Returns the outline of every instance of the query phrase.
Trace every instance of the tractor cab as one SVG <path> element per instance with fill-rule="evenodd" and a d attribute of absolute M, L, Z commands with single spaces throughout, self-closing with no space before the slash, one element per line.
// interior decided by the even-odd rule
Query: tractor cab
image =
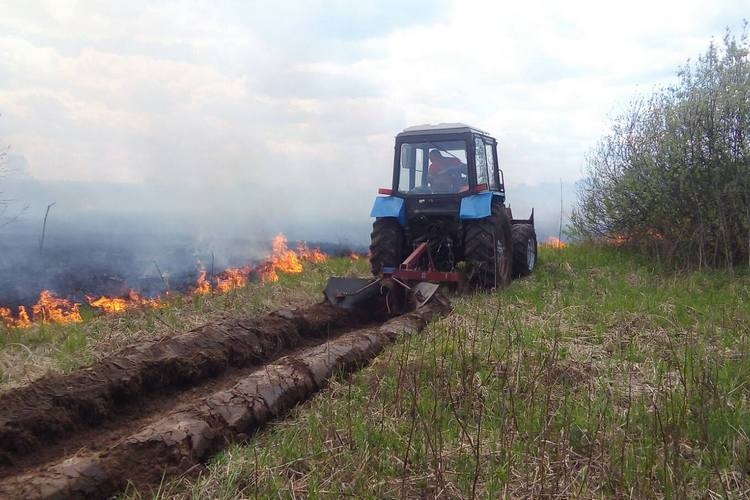
<path fill-rule="evenodd" d="M 428 125 L 409 127 L 396 136 L 392 195 L 403 197 L 414 195 L 453 195 L 466 196 L 481 192 L 491 191 L 504 198 L 504 187 L 502 171 L 497 166 L 497 141 L 487 133 L 467 125 L 457 124 Z"/>

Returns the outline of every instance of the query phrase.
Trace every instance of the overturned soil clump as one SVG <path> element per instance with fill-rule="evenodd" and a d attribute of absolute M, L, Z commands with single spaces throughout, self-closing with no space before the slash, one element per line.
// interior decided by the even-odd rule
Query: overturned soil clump
<path fill-rule="evenodd" d="M 128 347 L 90 366 L 66 375 L 49 376 L 0 396 L 0 477 L 4 476 L 3 469 L 14 464 L 18 458 L 57 441 L 73 432 L 96 426 L 124 407 L 167 390 L 183 390 L 223 373 L 229 368 L 262 365 L 292 349 L 313 341 L 319 342 L 347 328 L 368 323 L 374 319 L 369 312 L 338 309 L 323 303 L 305 309 L 283 310 L 258 318 L 229 320 L 204 326 L 160 341 L 151 341 Z"/>
<path fill-rule="evenodd" d="M 65 426 L 76 427 L 75 416 L 88 412 L 105 421 L 122 398 L 138 398 L 138 391 L 153 390 L 160 385 L 192 383 L 234 363 L 259 366 L 227 375 L 228 382 L 217 389 L 198 394 L 185 393 L 182 401 L 151 415 L 136 427 L 125 425 L 117 432 L 109 445 L 98 448 L 70 446 L 64 453 L 51 459 L 46 457 L 31 467 L 15 467 L 0 480 L 0 498 L 73 498 L 106 497 L 121 490 L 130 482 L 142 490 L 158 485 L 165 474 L 178 474 L 190 470 L 229 443 L 245 439 L 266 422 L 281 415 L 322 388 L 333 374 L 351 371 L 367 363 L 398 336 L 417 333 L 435 316 L 445 313 L 450 307 L 448 301 L 438 296 L 417 311 L 394 318 L 378 326 L 366 323 L 374 319 L 365 313 L 345 311 L 322 305 L 299 311 L 282 311 L 254 321 L 227 321 L 221 325 L 207 326 L 162 342 L 130 348 L 95 365 L 65 377 L 49 378 L 25 389 L 41 399 L 20 404 L 20 395 L 12 393 L 3 397 L 15 408 L 2 410 L 3 431 L 16 438 L 14 449 L 4 443 L 9 458 L 20 449 L 29 451 L 50 433 L 34 421 L 60 422 L 52 434 L 68 447 Z M 73 401 L 90 401 L 85 404 L 61 403 L 59 393 Z M 275 355 L 292 345 L 305 346 L 281 356 Z M 79 384 L 65 392 L 65 379 Z M 54 387 L 59 395 L 44 393 L 42 387 Z M 335 336 L 330 333 L 334 327 L 349 329 Z M 353 325 L 365 323 L 365 327 L 354 329 Z M 50 409 L 52 417 L 45 416 L 45 409 Z M 14 415 L 28 418 L 12 420 Z M 317 338 L 317 343 L 303 339 Z"/>

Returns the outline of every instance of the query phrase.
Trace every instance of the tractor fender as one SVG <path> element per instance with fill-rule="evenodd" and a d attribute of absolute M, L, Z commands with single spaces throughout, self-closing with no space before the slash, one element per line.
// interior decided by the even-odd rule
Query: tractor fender
<path fill-rule="evenodd" d="M 392 196 L 382 196 L 374 198 L 375 200 L 370 216 L 375 218 L 390 217 L 397 218 L 401 226 L 406 226 L 406 212 L 404 200 L 405 199 Z"/>
<path fill-rule="evenodd" d="M 461 198 L 459 217 L 463 220 L 480 219 L 491 216 L 492 206 L 493 197 L 498 196 L 498 200 L 502 198 L 498 194 L 491 192 L 485 192 Z"/>

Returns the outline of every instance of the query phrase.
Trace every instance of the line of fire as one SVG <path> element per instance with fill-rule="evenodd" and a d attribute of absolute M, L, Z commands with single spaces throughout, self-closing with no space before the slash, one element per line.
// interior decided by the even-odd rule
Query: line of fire
<path fill-rule="evenodd" d="M 199 262 L 199 275 L 193 287 L 185 292 L 191 295 L 205 295 L 215 293 L 225 293 L 246 286 L 250 281 L 275 282 L 279 280 L 279 273 L 296 274 L 303 272 L 305 263 L 320 264 L 328 260 L 328 255 L 318 248 L 310 248 L 303 242 L 295 249 L 289 249 L 287 238 L 282 234 L 278 234 L 273 241 L 271 254 L 259 264 L 229 268 L 210 276 L 208 270 Z M 9 328 L 27 328 L 37 323 L 54 323 L 61 324 L 82 322 L 81 304 L 58 296 L 52 290 L 41 290 L 38 302 L 29 308 L 22 305 L 15 308 L 0 306 L 0 322 Z M 87 305 L 103 314 L 117 314 L 134 309 L 163 307 L 172 292 L 154 297 L 143 296 L 138 290 L 131 289 L 126 296 L 96 296 L 86 295 Z M 553 248 L 562 248 L 567 245 L 553 235 L 544 243 Z M 348 256 L 353 262 L 361 258 L 359 254 L 353 252 Z"/>

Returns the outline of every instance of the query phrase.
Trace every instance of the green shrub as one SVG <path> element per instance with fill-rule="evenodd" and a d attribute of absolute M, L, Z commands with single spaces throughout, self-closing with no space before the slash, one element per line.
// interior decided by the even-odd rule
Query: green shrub
<path fill-rule="evenodd" d="M 635 99 L 626 111 L 616 118 L 609 135 L 603 138 L 586 162 L 586 177 L 579 189 L 579 202 L 572 216 L 572 234 L 585 238 L 610 238 L 628 242 L 675 261 L 700 265 L 734 265 L 748 261 L 750 249 L 750 64 L 748 40 L 744 29 L 739 39 L 728 30 L 721 45 L 711 43 L 705 53 L 694 62 L 688 62 L 678 73 L 677 83 L 654 93 L 651 97 Z"/>

